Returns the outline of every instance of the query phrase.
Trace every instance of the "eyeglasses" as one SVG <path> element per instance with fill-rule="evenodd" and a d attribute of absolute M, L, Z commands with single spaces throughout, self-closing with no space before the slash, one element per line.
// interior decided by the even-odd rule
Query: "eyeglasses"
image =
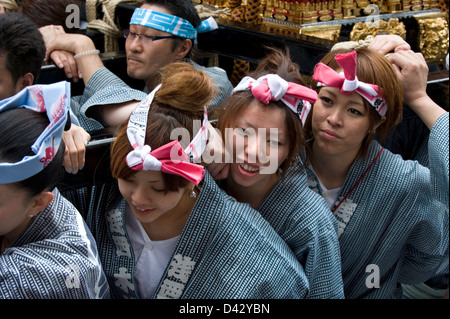
<path fill-rule="evenodd" d="M 171 36 L 152 36 L 143 34 L 143 35 L 132 32 L 129 30 L 124 30 L 123 32 L 125 40 L 126 39 L 134 40 L 135 38 L 139 38 L 139 39 L 142 43 L 149 44 L 153 42 L 153 41 L 170 38 L 176 38 L 178 37 L 173 35 Z"/>

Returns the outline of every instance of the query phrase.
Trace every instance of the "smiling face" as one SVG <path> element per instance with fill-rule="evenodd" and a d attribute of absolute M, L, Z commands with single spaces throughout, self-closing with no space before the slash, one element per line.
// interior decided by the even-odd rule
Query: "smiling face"
<path fill-rule="evenodd" d="M 227 147 L 232 148 L 234 156 L 234 161 L 230 167 L 231 178 L 236 184 L 247 187 L 255 185 L 271 184 L 277 174 L 277 169 L 287 157 L 289 152 L 289 141 L 285 116 L 285 112 L 279 108 L 273 107 L 263 107 L 261 102 L 254 100 L 238 115 L 231 130 L 229 130 L 226 137 Z"/>
<path fill-rule="evenodd" d="M 171 191 L 167 192 L 164 183 L 162 173 L 158 171 L 138 171 L 127 179 L 118 178 L 118 184 L 120 192 L 128 204 L 137 220 L 144 224 L 158 222 L 168 222 L 178 218 L 180 214 L 184 213 L 179 209 L 181 201 L 186 192 L 186 188 L 180 188 L 176 191 Z"/>
<path fill-rule="evenodd" d="M 356 158 L 364 139 L 367 135 L 370 127 L 369 111 L 362 97 L 358 93 L 346 94 L 340 93 L 338 88 L 330 87 L 322 87 L 319 92 L 319 98 L 314 105 L 312 117 L 312 131 L 314 138 L 314 150 L 320 150 L 323 154 L 348 156 Z"/>

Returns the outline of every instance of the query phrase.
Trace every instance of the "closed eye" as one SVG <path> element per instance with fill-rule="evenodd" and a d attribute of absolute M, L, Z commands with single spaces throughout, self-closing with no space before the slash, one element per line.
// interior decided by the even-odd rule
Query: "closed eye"
<path fill-rule="evenodd" d="M 268 141 L 270 145 L 275 146 L 280 146 L 282 145 L 279 141 L 275 140 L 270 140 Z"/>
<path fill-rule="evenodd" d="M 240 127 L 237 127 L 235 128 L 238 134 L 245 136 L 250 136 L 251 134 L 248 130 Z"/>
<path fill-rule="evenodd" d="M 349 112 L 355 115 L 361 116 L 362 115 L 363 115 L 361 112 L 356 109 L 352 108 L 348 109 Z"/>
<path fill-rule="evenodd" d="M 333 104 L 333 102 L 330 98 L 323 96 L 321 96 L 320 99 L 323 103 L 324 104 Z"/>

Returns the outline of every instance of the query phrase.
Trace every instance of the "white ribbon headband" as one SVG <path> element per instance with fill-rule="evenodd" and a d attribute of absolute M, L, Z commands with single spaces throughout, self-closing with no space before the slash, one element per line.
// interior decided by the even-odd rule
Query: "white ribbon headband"
<path fill-rule="evenodd" d="M 150 107 L 156 93 L 162 85 L 160 84 L 143 100 L 138 104 L 131 114 L 127 128 L 127 136 L 134 150 L 127 155 L 127 163 L 130 168 L 137 170 L 141 169 L 146 170 L 161 171 L 173 174 L 177 174 L 189 179 L 188 176 L 197 168 L 187 165 L 182 166 L 182 172 L 173 167 L 169 167 L 163 163 L 160 159 L 153 156 L 151 147 L 145 144 L 145 139 L 148 115 Z M 207 129 L 208 118 L 206 106 L 204 107 L 202 126 L 188 146 L 183 150 L 172 142 L 165 145 L 175 146 L 170 154 L 172 164 L 179 162 L 193 163 L 199 159 L 205 150 L 208 137 L 208 127 Z M 164 145 L 157 149 L 164 149 Z M 166 157 L 164 154 L 164 160 L 168 160 Z M 192 164 L 196 166 L 200 165 Z"/>
<path fill-rule="evenodd" d="M 318 87 L 329 86 L 339 88 L 340 92 L 347 94 L 355 92 L 369 102 L 380 116 L 384 116 L 387 112 L 388 106 L 384 98 L 383 90 L 376 85 L 359 81 L 356 75 L 357 67 L 357 54 L 355 50 L 350 52 L 336 55 L 335 59 L 343 71 L 339 73 L 320 61 L 315 67 L 313 77 L 316 82 Z"/>
<path fill-rule="evenodd" d="M 51 161 L 56 154 L 61 142 L 70 106 L 70 83 L 63 81 L 57 83 L 46 85 L 35 85 L 27 87 L 15 95 L 0 102 L 0 113 L 11 109 L 20 108 L 24 108 L 39 112 L 46 112 L 50 123 L 48 127 L 43 131 L 31 148 L 35 155 L 24 157 L 21 161 L 14 163 L 0 163 L 0 184 L 5 184 L 12 183 L 24 180 L 42 171 Z"/>
<path fill-rule="evenodd" d="M 311 108 L 311 103 L 314 103 L 317 99 L 317 95 L 316 91 L 296 83 L 288 82 L 276 74 L 269 74 L 259 78 L 256 80 L 246 75 L 234 89 L 232 93 L 240 91 L 251 90 L 254 97 L 258 100 L 266 104 L 268 104 L 270 100 L 275 101 L 282 101 L 291 110 L 298 115 L 303 125 Z"/>
<path fill-rule="evenodd" d="M 211 17 L 203 21 L 198 28 L 194 28 L 190 22 L 179 17 L 147 9 L 136 8 L 133 13 L 132 17 L 130 21 L 130 25 L 139 25 L 155 29 L 175 35 L 183 38 L 195 40 L 197 39 L 197 34 L 211 31 L 219 27 L 213 17 Z"/>

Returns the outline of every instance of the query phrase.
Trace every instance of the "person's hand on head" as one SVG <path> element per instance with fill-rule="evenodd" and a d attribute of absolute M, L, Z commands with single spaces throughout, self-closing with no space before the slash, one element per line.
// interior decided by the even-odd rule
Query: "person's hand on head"
<path fill-rule="evenodd" d="M 421 53 L 416 53 L 411 50 L 399 50 L 388 57 L 388 59 L 397 71 L 397 74 L 402 84 L 404 102 L 411 105 L 415 100 L 427 95 L 426 89 L 429 70 L 426 61 Z"/>
<path fill-rule="evenodd" d="M 411 48 L 410 46 L 404 39 L 397 35 L 376 35 L 373 39 L 369 45 L 368 48 L 371 50 L 377 51 L 381 54 L 385 55 L 391 52 L 396 52 L 400 50 L 410 50 Z"/>
<path fill-rule="evenodd" d="M 426 90 L 429 71 L 428 65 L 425 59 L 421 53 L 416 53 L 411 50 L 399 50 L 388 57 L 388 59 L 396 70 L 398 76 L 402 84 L 403 98 L 404 102 L 419 116 L 427 127 L 431 130 L 434 124 L 440 116 L 446 112 L 446 111 L 431 99 Z"/>

